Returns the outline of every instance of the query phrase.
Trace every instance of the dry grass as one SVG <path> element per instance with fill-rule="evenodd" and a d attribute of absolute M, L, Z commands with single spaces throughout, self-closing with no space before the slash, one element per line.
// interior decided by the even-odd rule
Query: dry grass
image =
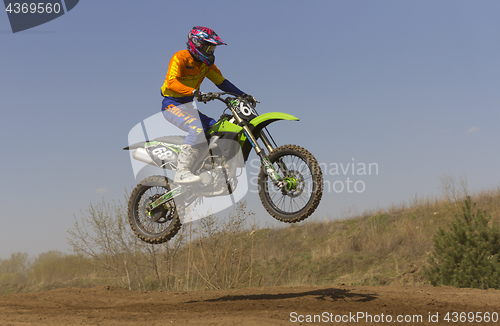
<path fill-rule="evenodd" d="M 153 246 L 137 241 L 129 231 L 123 229 L 125 218 L 122 207 L 105 205 L 91 207 L 86 217 L 81 219 L 70 232 L 75 254 L 64 254 L 57 252 L 44 253 L 31 260 L 27 255 L 18 253 L 0 262 L 0 293 L 26 292 L 65 286 L 89 286 L 112 284 L 139 291 L 154 290 L 205 290 L 279 285 L 286 286 L 304 285 L 347 284 L 379 285 L 390 284 L 418 285 L 426 283 L 422 270 L 433 244 L 432 239 L 439 227 L 445 228 L 459 210 L 465 195 L 470 195 L 461 181 L 462 190 L 457 190 L 454 179 L 446 176 L 442 178 L 444 197 L 413 198 L 409 203 L 403 203 L 343 220 L 318 223 L 306 222 L 277 229 L 261 228 L 249 222 L 252 214 L 243 203 L 238 204 L 234 212 L 223 220 L 212 216 L 184 227 L 170 243 Z M 477 192 L 471 196 L 478 209 L 486 210 L 494 220 L 500 221 L 500 189 Z M 97 229 L 101 235 L 91 238 L 85 230 Z M 78 239 L 77 234 L 82 234 L 86 243 Z"/>

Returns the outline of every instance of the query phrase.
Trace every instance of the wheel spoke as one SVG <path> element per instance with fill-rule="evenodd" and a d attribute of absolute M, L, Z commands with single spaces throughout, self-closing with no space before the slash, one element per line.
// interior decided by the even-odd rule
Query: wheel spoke
<path fill-rule="evenodd" d="M 294 155 L 284 155 L 284 156 L 277 158 L 273 165 L 282 178 L 296 178 L 296 188 L 283 193 L 282 190 L 275 186 L 270 178 L 267 178 L 267 187 L 270 201 L 275 208 L 285 214 L 292 214 L 301 210 L 307 205 L 313 194 L 313 182 L 314 178 L 311 169 L 306 162 L 301 157 Z"/>

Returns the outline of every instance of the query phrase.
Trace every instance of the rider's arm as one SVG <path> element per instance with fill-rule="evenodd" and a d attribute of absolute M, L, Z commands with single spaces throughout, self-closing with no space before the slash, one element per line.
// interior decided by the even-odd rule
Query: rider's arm
<path fill-rule="evenodd" d="M 244 93 L 240 90 L 233 84 L 227 79 L 225 79 L 221 84 L 217 85 L 216 86 L 220 89 L 225 92 L 234 93 L 240 96 L 242 96 Z"/>
<path fill-rule="evenodd" d="M 190 96 L 195 89 L 192 87 L 187 86 L 180 82 L 180 77 L 182 76 L 182 72 L 186 64 L 186 60 L 183 56 L 176 53 L 170 61 L 168 71 L 165 82 L 162 88 L 162 92 L 165 96 L 165 92 L 167 89 L 169 90 L 185 96 Z"/>
<path fill-rule="evenodd" d="M 219 69 L 214 65 L 212 65 L 209 70 L 206 77 L 212 81 L 218 88 L 225 92 L 235 93 L 236 94 L 240 96 L 242 96 L 244 93 L 228 80 L 223 77 Z"/>

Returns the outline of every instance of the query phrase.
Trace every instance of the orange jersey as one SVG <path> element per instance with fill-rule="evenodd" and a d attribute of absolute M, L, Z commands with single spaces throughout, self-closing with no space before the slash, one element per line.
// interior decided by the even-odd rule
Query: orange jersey
<path fill-rule="evenodd" d="M 180 97 L 191 96 L 194 89 L 198 90 L 205 77 L 211 80 L 214 84 L 218 86 L 223 83 L 225 79 L 215 64 L 208 66 L 203 63 L 194 60 L 188 50 L 181 50 L 174 54 L 174 55 L 170 61 L 166 79 L 161 89 L 163 96 L 174 97 Z"/>

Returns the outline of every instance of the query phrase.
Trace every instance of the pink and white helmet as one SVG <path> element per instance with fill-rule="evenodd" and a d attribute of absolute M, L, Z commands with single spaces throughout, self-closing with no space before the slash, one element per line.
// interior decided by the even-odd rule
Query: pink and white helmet
<path fill-rule="evenodd" d="M 187 45 L 189 51 L 194 58 L 204 63 L 208 66 L 213 65 L 215 61 L 214 51 L 216 46 L 221 45 L 227 45 L 220 38 L 212 29 L 206 27 L 198 26 L 194 26 L 188 35 L 188 40 Z"/>

